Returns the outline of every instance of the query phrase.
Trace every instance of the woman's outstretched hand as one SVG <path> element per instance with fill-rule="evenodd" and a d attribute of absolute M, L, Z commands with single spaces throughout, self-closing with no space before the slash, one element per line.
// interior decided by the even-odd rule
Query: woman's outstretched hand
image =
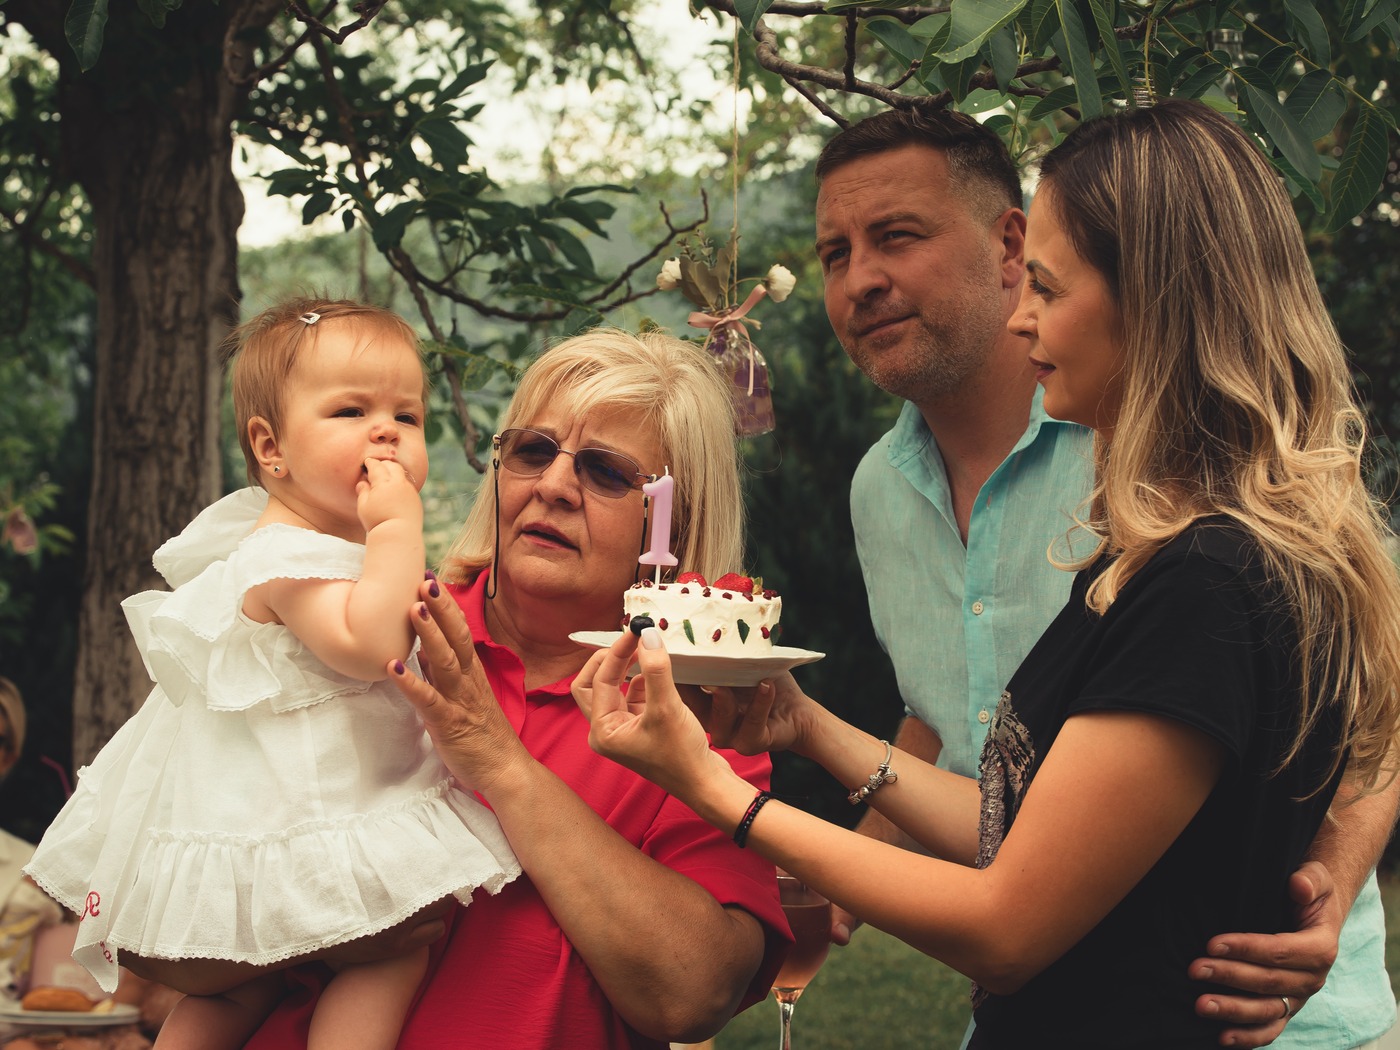
<path fill-rule="evenodd" d="M 609 647 L 594 653 L 575 680 L 571 690 L 576 702 L 591 724 L 589 743 L 594 751 L 627 767 L 686 801 L 697 787 L 713 776 L 733 776 L 729 764 L 711 750 L 703 728 L 681 699 L 671 674 L 671 665 L 659 632 L 649 627 L 640 640 L 628 630 Z M 634 660 L 641 665 L 641 674 L 631 679 L 626 691 L 621 687 Z"/>

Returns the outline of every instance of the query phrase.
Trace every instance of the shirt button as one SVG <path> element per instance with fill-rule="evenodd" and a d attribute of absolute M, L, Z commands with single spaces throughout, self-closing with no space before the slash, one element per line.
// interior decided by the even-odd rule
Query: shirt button
<path fill-rule="evenodd" d="M 985 709 L 980 710 L 977 716 L 979 723 L 985 724 L 989 722 L 990 716 L 988 711 Z"/>
<path fill-rule="evenodd" d="M 975 600 L 971 607 L 973 613 L 980 616 L 984 610 L 984 603 L 980 600 Z"/>

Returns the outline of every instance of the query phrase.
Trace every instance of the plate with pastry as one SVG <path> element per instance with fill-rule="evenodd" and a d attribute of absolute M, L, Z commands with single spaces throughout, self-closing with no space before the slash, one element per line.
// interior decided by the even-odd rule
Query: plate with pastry
<path fill-rule="evenodd" d="M 117 1003 L 113 999 L 93 1000 L 77 989 L 57 986 L 41 986 L 30 990 L 19 1002 L 0 1002 L 0 1020 L 17 1025 L 72 1028 L 81 1027 L 102 1027 L 136 1023 L 140 1018 L 140 1011 L 135 1005 Z"/>

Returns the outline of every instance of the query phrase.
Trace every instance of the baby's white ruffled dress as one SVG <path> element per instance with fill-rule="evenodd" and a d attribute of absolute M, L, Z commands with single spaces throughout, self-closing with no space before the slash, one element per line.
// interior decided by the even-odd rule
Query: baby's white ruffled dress
<path fill-rule="evenodd" d="M 359 579 L 363 569 L 364 546 L 280 523 L 253 530 L 268 498 L 260 489 L 245 489 L 219 500 L 155 553 L 154 564 L 174 590 L 141 592 L 122 604 L 155 686 L 143 706 L 81 774 L 76 792 L 49 828 L 26 870 L 54 899 L 82 916 L 74 954 L 108 992 L 115 987 L 120 951 L 161 959 L 204 958 L 270 964 L 389 928 L 447 894 L 467 904 L 477 887 L 494 894 L 521 870 L 492 811 L 451 779 L 410 703 L 389 682 L 368 683 L 342 675 L 323 664 L 283 625 L 256 623 L 241 613 L 245 591 L 270 579 Z"/>

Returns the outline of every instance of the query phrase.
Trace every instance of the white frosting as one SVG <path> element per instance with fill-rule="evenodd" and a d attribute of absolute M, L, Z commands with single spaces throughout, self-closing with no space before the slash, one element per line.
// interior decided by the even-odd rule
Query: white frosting
<path fill-rule="evenodd" d="M 770 591 L 752 594 L 703 586 L 694 582 L 657 584 L 645 579 L 624 592 L 624 628 L 638 615 L 648 615 L 662 632 L 667 651 L 718 656 L 762 656 L 771 653 L 781 611 L 781 597 Z"/>

